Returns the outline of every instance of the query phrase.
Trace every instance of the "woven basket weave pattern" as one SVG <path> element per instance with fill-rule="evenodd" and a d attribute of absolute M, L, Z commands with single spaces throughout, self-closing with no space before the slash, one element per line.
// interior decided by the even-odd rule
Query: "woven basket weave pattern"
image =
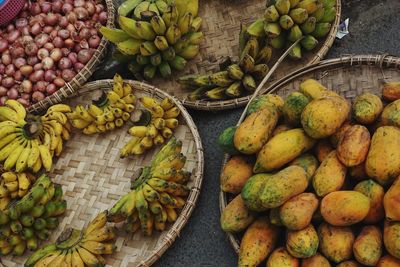
<path fill-rule="evenodd" d="M 304 80 L 309 78 L 316 79 L 329 89 L 336 91 L 350 101 L 353 101 L 356 96 L 368 92 L 381 96 L 381 86 L 384 81 L 400 81 L 400 58 L 382 55 L 361 55 L 359 56 L 345 56 L 341 58 L 322 61 L 319 63 L 309 66 L 294 72 L 287 77 L 280 80 L 270 86 L 267 91 L 284 97 L 293 92 L 299 90 L 300 83 Z M 237 253 L 239 252 L 240 241 L 236 235 L 226 233 L 231 244 Z M 221 191 L 220 194 L 220 210 L 222 211 L 230 200 L 232 196 Z M 224 166 L 229 158 L 226 154 L 222 165 Z"/>
<path fill-rule="evenodd" d="M 63 188 L 64 196 L 68 204 L 67 212 L 62 218 L 60 225 L 47 242 L 54 242 L 64 229 L 70 227 L 81 229 L 101 211 L 111 208 L 121 196 L 130 191 L 130 182 L 133 175 L 139 168 L 149 165 L 153 156 L 160 148 L 153 149 L 142 155 L 123 159 L 119 159 L 119 151 L 131 137 L 127 132 L 128 125 L 126 125 L 119 129 L 107 133 L 88 136 L 74 130 L 71 140 L 67 141 L 63 151 L 54 166 L 50 175 L 56 183 L 60 183 Z M 109 266 L 149 266 L 157 260 L 174 241 L 188 220 L 195 205 L 200 191 L 203 172 L 203 154 L 200 138 L 196 128 L 191 118 L 182 105 L 176 102 L 181 111 L 179 118 L 179 125 L 174 134 L 177 138 L 183 142 L 182 153 L 188 158 L 184 169 L 193 172 L 188 185 L 191 190 L 186 204 L 180 213 L 178 219 L 173 225 L 169 225 L 166 231 L 160 233 L 155 231 L 152 237 L 144 237 L 140 231 L 133 235 L 126 233 L 122 230 L 118 231 L 116 242 L 117 249 L 115 254 L 105 257 Z M 91 82 L 80 90 L 82 96 L 69 102 L 73 105 L 90 103 L 90 92 L 95 89 L 109 89 L 112 82 L 112 80 Z M 155 96 L 160 99 L 166 97 L 166 94 L 148 85 L 132 82 L 135 96 L 148 95 Z M 13 257 L 9 256 L 2 260 L 7 267 L 21 266 L 26 259 L 28 255 L 21 257 Z"/>

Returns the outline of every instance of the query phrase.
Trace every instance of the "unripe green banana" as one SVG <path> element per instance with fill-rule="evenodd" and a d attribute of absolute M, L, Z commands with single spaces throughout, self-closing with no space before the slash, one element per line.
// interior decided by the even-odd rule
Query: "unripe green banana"
<path fill-rule="evenodd" d="M 307 10 L 302 8 L 295 8 L 297 9 L 292 9 L 289 14 L 290 14 L 290 16 L 296 24 L 301 24 L 305 22 L 307 20 L 308 16 Z"/>
<path fill-rule="evenodd" d="M 254 58 L 258 55 L 259 51 L 259 43 L 256 37 L 250 37 L 245 46 L 242 52 L 241 57 L 241 58 L 245 55 L 247 54 Z"/>
<path fill-rule="evenodd" d="M 168 5 L 167 11 L 163 13 L 162 17 L 167 27 L 167 28 L 178 22 L 178 18 L 179 16 L 178 11 L 175 5 L 170 5 L 169 7 Z"/>
<path fill-rule="evenodd" d="M 174 49 L 177 54 L 181 53 L 184 49 L 185 48 L 190 44 L 188 37 L 189 36 L 183 36 L 181 39 L 176 42 L 173 46 Z"/>
<path fill-rule="evenodd" d="M 136 55 L 136 62 L 140 65 L 145 65 L 150 64 L 150 57 L 148 56 L 144 56 L 140 54 Z"/>
<path fill-rule="evenodd" d="M 181 32 L 176 24 L 172 24 L 174 25 L 169 26 L 166 32 L 165 36 L 167 40 L 170 45 L 174 45 L 181 37 Z"/>
<path fill-rule="evenodd" d="M 158 67 L 160 73 L 163 78 L 166 78 L 171 76 L 172 72 L 171 68 L 169 64 L 169 63 L 164 61 L 164 62 L 161 63 Z"/>
<path fill-rule="evenodd" d="M 119 16 L 118 21 L 120 26 L 123 31 L 135 39 L 141 39 L 141 37 L 134 26 L 134 25 L 136 22 L 136 21 L 127 17 L 121 16 Z"/>
<path fill-rule="evenodd" d="M 268 74 L 269 68 L 267 64 L 258 64 L 257 66 L 256 64 L 251 74 L 257 80 L 261 80 Z"/>
<path fill-rule="evenodd" d="M 154 41 L 154 43 L 158 50 L 163 51 L 167 49 L 169 47 L 167 39 L 163 36 L 157 36 Z"/>
<path fill-rule="evenodd" d="M 274 5 L 270 5 L 272 6 L 267 7 L 264 14 L 264 19 L 265 17 L 266 22 L 276 22 L 278 21 L 280 16 L 277 9 L 276 9 Z"/>
<path fill-rule="evenodd" d="M 162 14 L 167 11 L 168 7 L 168 4 L 163 0 L 157 0 L 155 3 L 158 9 Z"/>
<path fill-rule="evenodd" d="M 322 6 L 318 8 L 315 12 L 310 15 L 313 17 L 315 17 L 316 21 L 317 22 L 321 21 L 321 20 L 323 17 L 325 13 L 325 8 L 326 7 Z"/>
<path fill-rule="evenodd" d="M 146 42 L 141 43 L 140 47 L 140 51 L 141 55 L 145 56 L 149 56 L 154 54 L 158 52 L 158 50 L 154 43 L 150 41 L 146 41 Z"/>
<path fill-rule="evenodd" d="M 145 79 L 147 80 L 151 80 L 155 76 L 157 69 L 158 68 L 152 65 L 148 65 L 146 66 L 145 67 L 143 73 Z"/>
<path fill-rule="evenodd" d="M 169 48 L 163 51 L 162 52 L 162 57 L 164 61 L 170 61 L 174 59 L 176 55 L 175 51 L 173 47 L 167 47 Z"/>
<path fill-rule="evenodd" d="M 150 25 L 151 24 L 153 29 L 156 34 L 161 36 L 165 34 L 166 30 L 166 25 L 163 19 L 159 16 L 153 16 L 150 21 Z"/>
<path fill-rule="evenodd" d="M 330 7 L 332 8 L 326 8 L 325 11 L 324 15 L 321 19 L 320 22 L 322 22 L 329 23 L 334 21 L 336 17 L 336 8 L 334 7 Z"/>
<path fill-rule="evenodd" d="M 128 64 L 128 68 L 131 73 L 135 75 L 139 74 L 139 72 L 141 72 L 144 66 L 145 65 L 141 65 L 136 62 L 132 62 Z"/>
<path fill-rule="evenodd" d="M 180 56 L 176 56 L 173 60 L 169 61 L 170 66 L 176 70 L 180 71 L 184 69 L 187 63 L 187 62 L 184 58 Z"/>
<path fill-rule="evenodd" d="M 195 90 L 188 94 L 187 98 L 192 101 L 204 99 L 206 97 L 205 94 L 209 89 L 208 85 L 203 87 L 200 87 L 196 89 Z"/>
<path fill-rule="evenodd" d="M 316 18 L 314 17 L 310 17 L 306 20 L 307 21 L 300 26 L 300 27 L 304 35 L 305 34 L 309 34 L 315 31 L 316 23 Z"/>
<path fill-rule="evenodd" d="M 154 3 L 150 3 L 149 7 L 149 11 L 151 11 L 155 13 L 156 15 L 160 15 L 160 12 L 156 4 L 157 3 L 152 2 Z"/>
<path fill-rule="evenodd" d="M 275 6 L 278 11 L 280 15 L 285 15 L 289 13 L 290 7 L 290 1 L 288 0 L 276 0 L 275 5 Z"/>
<path fill-rule="evenodd" d="M 321 38 L 327 35 L 329 32 L 331 28 L 331 24 L 329 23 L 317 23 L 315 29 L 311 34 L 312 35 L 316 38 Z"/>
<path fill-rule="evenodd" d="M 121 16 L 126 16 L 136 8 L 143 0 L 127 0 L 129 1 L 124 1 L 118 8 L 118 14 L 123 15 Z"/>
<path fill-rule="evenodd" d="M 195 32 L 199 31 L 200 28 L 202 24 L 202 18 L 200 17 L 195 17 L 193 20 L 191 27 L 191 31 Z"/>
<path fill-rule="evenodd" d="M 312 36 L 310 35 L 306 35 L 303 40 L 300 41 L 302 47 L 308 51 L 309 51 L 315 48 L 318 44 L 318 40 Z"/>
<path fill-rule="evenodd" d="M 124 41 L 117 44 L 117 47 L 123 54 L 128 55 L 135 55 L 138 53 L 139 53 L 141 43 L 143 43 L 139 40 L 135 40 L 137 39 L 130 38 L 130 39 Z"/>
<path fill-rule="evenodd" d="M 287 39 L 291 42 L 293 43 L 302 38 L 302 32 L 299 26 L 297 25 L 296 25 L 290 29 Z"/>
<path fill-rule="evenodd" d="M 301 0 L 289 0 L 290 2 L 290 6 L 292 9 L 296 7 L 300 1 Z"/>
<path fill-rule="evenodd" d="M 254 79 L 251 75 L 247 74 L 246 74 L 243 79 L 242 82 L 243 87 L 249 92 L 251 93 L 255 91 L 256 87 L 256 83 Z"/>
<path fill-rule="evenodd" d="M 265 32 L 269 38 L 275 38 L 279 36 L 281 32 L 281 28 L 279 24 L 280 23 L 265 23 L 265 24 L 264 28 Z"/>
<path fill-rule="evenodd" d="M 267 64 L 270 60 L 272 56 L 272 47 L 268 45 L 267 45 L 261 49 L 256 58 L 255 62 L 258 64 L 263 63 Z"/>
<path fill-rule="evenodd" d="M 148 1 L 144 1 L 142 2 L 136 6 L 136 7 L 133 14 L 135 18 L 135 19 L 139 20 L 142 19 L 141 12 L 149 10 L 150 2 Z"/>
<path fill-rule="evenodd" d="M 225 94 L 230 97 L 235 98 L 240 97 L 243 91 L 242 83 L 241 81 L 237 81 L 232 84 L 226 89 Z"/>
<path fill-rule="evenodd" d="M 162 60 L 161 54 L 159 53 L 157 53 L 155 54 L 150 57 L 150 61 L 153 66 L 159 66 L 161 64 Z"/>
<path fill-rule="evenodd" d="M 188 45 L 187 47 L 182 50 L 179 54 L 182 57 L 187 60 L 192 59 L 198 55 L 200 49 L 199 45 Z"/>
<path fill-rule="evenodd" d="M 307 10 L 308 14 L 311 14 L 315 12 L 319 7 L 318 0 L 302 0 L 302 1 L 298 3 L 297 8 L 302 8 Z"/>
<path fill-rule="evenodd" d="M 321 0 L 321 1 L 324 6 L 324 7 L 329 8 L 334 7 L 336 4 L 336 0 Z"/>
<path fill-rule="evenodd" d="M 298 60 L 302 58 L 302 53 L 300 44 L 299 43 L 295 45 L 290 52 L 289 55 L 293 60 Z"/>
<path fill-rule="evenodd" d="M 177 82 L 183 85 L 194 87 L 204 87 L 212 85 L 211 81 L 210 80 L 210 76 L 208 75 L 186 75 L 178 78 Z"/>
<path fill-rule="evenodd" d="M 206 97 L 213 100 L 220 100 L 225 98 L 225 93 L 226 87 L 218 87 L 207 91 L 205 94 Z"/>
<path fill-rule="evenodd" d="M 210 75 L 209 77 L 211 84 L 221 87 L 226 87 L 230 85 L 234 82 L 229 76 L 228 71 L 219 71 L 221 72 L 217 72 Z"/>
<path fill-rule="evenodd" d="M 149 40 L 147 41 L 152 41 L 155 39 L 156 35 L 155 31 L 154 31 L 152 26 L 151 23 L 144 21 L 136 21 L 134 25 L 135 28 L 140 37 L 140 39 Z"/>
<path fill-rule="evenodd" d="M 293 18 L 292 20 L 291 16 L 287 15 L 282 15 L 284 16 L 281 16 L 279 20 L 279 24 L 284 30 L 288 30 L 293 27 L 294 23 Z"/>
<path fill-rule="evenodd" d="M 252 58 L 249 54 L 245 54 L 239 63 L 240 68 L 246 73 L 251 72 L 253 70 L 255 63 L 253 56 Z"/>
<path fill-rule="evenodd" d="M 121 29 L 111 29 L 107 27 L 103 26 L 101 26 L 99 30 L 102 35 L 109 41 L 115 44 L 126 40 L 130 38 L 130 37 L 131 36 Z"/>
<path fill-rule="evenodd" d="M 188 35 L 188 40 L 190 44 L 198 45 L 199 44 L 202 42 L 203 38 L 204 37 L 203 32 L 193 32 Z"/>
<path fill-rule="evenodd" d="M 247 33 L 251 36 L 260 37 L 264 36 L 264 34 L 265 34 L 263 29 L 264 25 L 264 19 L 258 19 L 250 25 L 249 25 L 247 29 Z"/>
<path fill-rule="evenodd" d="M 228 65 L 227 70 L 228 74 L 231 79 L 236 80 L 242 80 L 242 79 L 244 75 L 243 71 L 241 69 L 238 64 L 233 64 L 229 66 Z"/>
<path fill-rule="evenodd" d="M 20 219 L 21 224 L 25 227 L 29 227 L 33 225 L 34 221 L 35 220 L 33 216 L 25 214 L 21 216 Z"/>
<path fill-rule="evenodd" d="M 191 26 L 193 21 L 193 15 L 189 12 L 188 12 L 183 15 L 183 16 L 179 18 L 178 22 L 178 26 L 181 33 L 183 35 L 189 32 Z"/>

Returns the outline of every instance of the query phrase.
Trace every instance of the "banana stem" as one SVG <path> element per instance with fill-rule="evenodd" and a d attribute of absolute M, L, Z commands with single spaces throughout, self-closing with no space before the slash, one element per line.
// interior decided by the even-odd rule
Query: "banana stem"
<path fill-rule="evenodd" d="M 150 178 L 149 176 L 150 172 L 150 168 L 151 167 L 148 166 L 144 167 L 142 172 L 140 176 L 140 177 L 133 181 L 132 180 L 131 186 L 132 191 L 141 185 L 148 179 Z"/>
<path fill-rule="evenodd" d="M 240 124 L 244 119 L 246 115 L 247 110 L 251 102 L 256 98 L 263 87 L 278 67 L 280 64 L 286 57 L 290 52 L 304 37 L 303 37 L 299 39 L 289 47 L 277 61 L 269 71 L 267 74 L 260 83 L 254 92 L 252 96 L 248 102 L 238 122 L 237 126 L 241 125 Z"/>

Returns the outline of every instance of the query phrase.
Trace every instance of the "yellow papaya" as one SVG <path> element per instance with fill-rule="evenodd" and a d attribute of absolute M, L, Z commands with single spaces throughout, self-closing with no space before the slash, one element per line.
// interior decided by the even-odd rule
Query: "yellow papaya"
<path fill-rule="evenodd" d="M 245 205 L 241 196 L 238 195 L 226 206 L 222 212 L 220 221 L 222 230 L 226 232 L 239 232 L 244 230 L 253 222 L 255 218 L 255 214 L 248 209 Z"/>
<path fill-rule="evenodd" d="M 239 156 L 234 156 L 230 159 L 228 161 L 225 165 L 222 171 L 220 179 L 221 190 L 225 192 L 236 194 L 240 193 L 243 187 L 246 182 L 252 175 L 252 165 L 249 160 L 242 156 L 238 155 Z"/>

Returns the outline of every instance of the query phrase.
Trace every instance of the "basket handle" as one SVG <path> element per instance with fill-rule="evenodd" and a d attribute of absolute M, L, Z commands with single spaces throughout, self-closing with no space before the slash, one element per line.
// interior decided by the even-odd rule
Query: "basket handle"
<path fill-rule="evenodd" d="M 302 37 L 290 46 L 281 56 L 269 71 L 260 83 L 254 92 L 247 104 L 239 120 L 238 125 L 243 121 L 246 115 L 246 113 L 250 104 L 259 94 L 261 90 L 265 84 L 269 79 L 278 67 L 280 64 L 286 57 L 290 52 L 294 46 L 298 44 L 303 38 L 304 37 Z"/>

